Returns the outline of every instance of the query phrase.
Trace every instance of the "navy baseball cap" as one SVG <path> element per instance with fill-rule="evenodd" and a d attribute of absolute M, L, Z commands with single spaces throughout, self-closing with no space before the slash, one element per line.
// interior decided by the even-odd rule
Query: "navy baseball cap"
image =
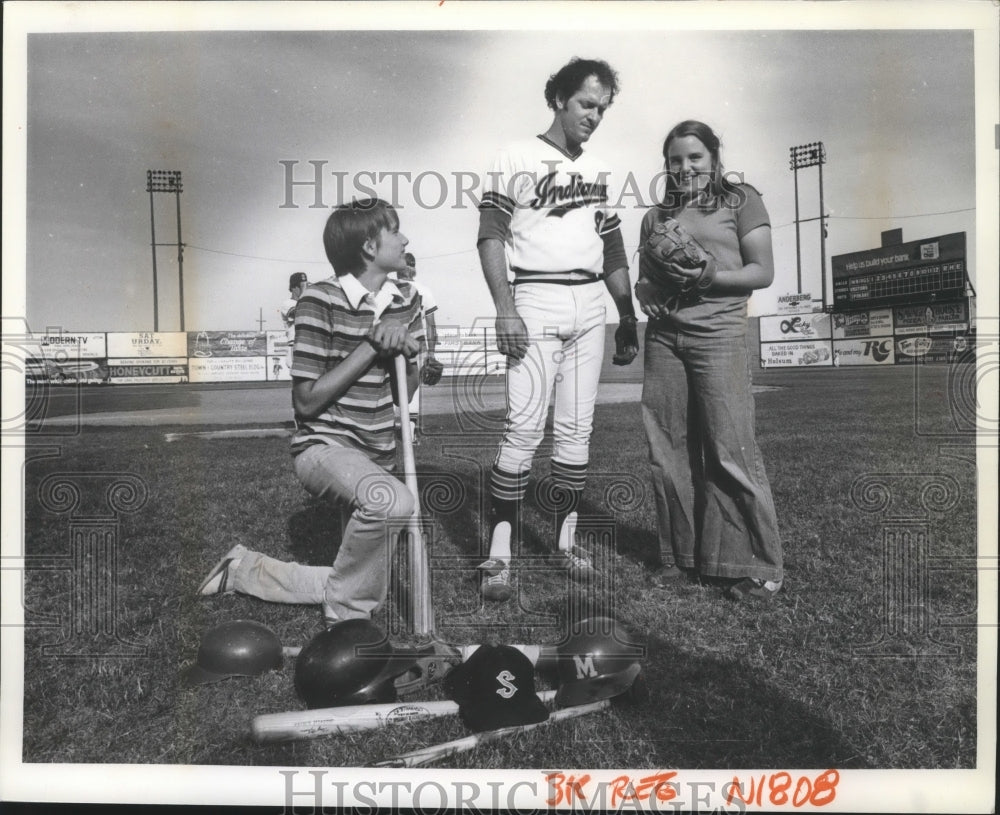
<path fill-rule="evenodd" d="M 291 290 L 297 286 L 306 284 L 308 281 L 307 275 L 302 272 L 292 273 L 289 279 L 289 290 Z"/>
<path fill-rule="evenodd" d="M 548 719 L 549 712 L 536 693 L 534 683 L 534 667 L 529 659 L 517 649 L 506 645 L 482 645 L 468 659 L 445 675 L 443 683 L 445 694 L 459 705 L 459 717 L 471 730 L 478 732 L 541 722 Z"/>

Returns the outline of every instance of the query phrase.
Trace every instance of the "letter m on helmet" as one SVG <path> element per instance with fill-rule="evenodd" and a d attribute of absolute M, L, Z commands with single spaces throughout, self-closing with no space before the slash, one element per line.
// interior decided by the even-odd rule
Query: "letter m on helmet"
<path fill-rule="evenodd" d="M 597 676 L 598 672 L 595 666 L 592 654 L 587 654 L 584 658 L 579 655 L 573 655 L 573 658 L 576 670 L 576 675 L 578 679 Z"/>

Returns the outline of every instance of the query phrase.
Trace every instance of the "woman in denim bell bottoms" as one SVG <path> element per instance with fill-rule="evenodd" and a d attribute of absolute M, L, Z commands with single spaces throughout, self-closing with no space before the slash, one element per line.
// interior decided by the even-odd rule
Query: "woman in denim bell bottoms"
<path fill-rule="evenodd" d="M 781 588 L 783 577 L 782 551 L 772 494 L 754 432 L 755 418 L 746 336 L 747 302 L 752 291 L 769 286 L 773 279 L 773 261 L 769 218 L 758 191 L 748 184 L 733 184 L 723 176 L 718 136 L 702 122 L 685 121 L 672 128 L 663 145 L 667 181 L 664 202 L 647 211 L 641 224 L 640 247 L 657 222 L 672 216 L 716 259 L 718 273 L 709 289 L 692 297 L 653 282 L 646 274 L 646 260 L 641 260 L 636 295 L 649 320 L 645 336 L 645 363 L 642 411 L 648 442 L 657 511 L 662 565 L 656 580 L 698 575 L 728 582 L 727 596 L 736 600 L 773 597 Z"/>

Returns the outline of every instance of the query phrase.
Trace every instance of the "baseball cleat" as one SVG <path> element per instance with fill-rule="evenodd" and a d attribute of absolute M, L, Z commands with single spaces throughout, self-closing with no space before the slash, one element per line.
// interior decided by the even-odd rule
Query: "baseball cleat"
<path fill-rule="evenodd" d="M 745 578 L 729 588 L 726 592 L 726 596 L 730 599 L 738 601 L 753 598 L 768 600 L 772 599 L 782 588 L 783 581 L 767 581 L 756 578 Z"/>
<path fill-rule="evenodd" d="M 230 586 L 231 576 L 241 559 L 248 551 L 243 545 L 237 544 L 222 557 L 199 586 L 197 594 L 203 596 L 208 596 L 232 593 L 236 590 Z"/>
<path fill-rule="evenodd" d="M 505 561 L 497 559 L 489 559 L 477 567 L 483 574 L 481 581 L 481 591 L 483 599 L 487 601 L 500 602 L 509 599 L 513 592 L 511 583 L 509 566 Z"/>
<path fill-rule="evenodd" d="M 589 582 L 595 579 L 598 573 L 588 555 L 576 545 L 568 549 L 559 551 L 559 555 L 563 562 L 564 567 L 568 569 L 570 577 L 577 582 Z"/>

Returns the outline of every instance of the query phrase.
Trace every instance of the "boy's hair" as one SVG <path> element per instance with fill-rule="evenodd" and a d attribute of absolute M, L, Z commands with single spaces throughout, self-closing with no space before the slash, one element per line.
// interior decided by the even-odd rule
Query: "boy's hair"
<path fill-rule="evenodd" d="M 588 77 L 594 75 L 610 92 L 609 106 L 612 102 L 619 89 L 617 73 L 604 60 L 595 60 L 574 58 L 548 79 L 545 88 L 545 98 L 549 108 L 557 111 L 557 99 L 561 98 L 565 102 L 577 92 Z"/>
<path fill-rule="evenodd" d="M 399 219 L 393 207 L 382 199 L 370 198 L 355 201 L 337 206 L 326 222 L 323 235 L 324 248 L 329 261 L 338 276 L 363 271 L 365 263 L 363 248 L 365 242 L 370 239 L 378 240 L 383 227 L 390 230 L 398 227 Z"/>

